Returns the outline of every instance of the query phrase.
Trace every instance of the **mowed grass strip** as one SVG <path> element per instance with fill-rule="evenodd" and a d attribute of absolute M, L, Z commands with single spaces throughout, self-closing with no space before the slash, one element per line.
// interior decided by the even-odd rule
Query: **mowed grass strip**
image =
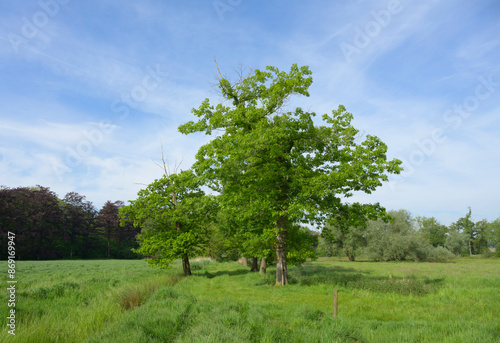
<path fill-rule="evenodd" d="M 269 267 L 267 275 L 259 275 L 236 263 L 193 262 L 193 277 L 182 278 L 180 265 L 166 271 L 150 268 L 142 261 L 99 261 L 19 262 L 18 280 L 25 279 L 25 285 L 19 287 L 19 324 L 15 340 L 1 332 L 1 341 L 38 342 L 81 342 L 86 337 L 88 342 L 437 342 L 500 342 L 500 259 L 462 259 L 447 263 L 379 262 L 345 262 L 332 257 L 289 269 L 291 285 L 284 287 L 274 287 L 274 269 Z M 333 289 L 339 289 L 339 316 L 333 319 Z M 2 293 L 1 303 L 6 303 L 6 295 Z M 7 313 L 4 305 L 0 313 Z"/>

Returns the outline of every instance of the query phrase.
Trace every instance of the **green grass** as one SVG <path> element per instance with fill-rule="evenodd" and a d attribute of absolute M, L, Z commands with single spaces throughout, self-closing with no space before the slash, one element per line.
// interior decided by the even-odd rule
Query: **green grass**
<path fill-rule="evenodd" d="M 16 314 L 17 318 L 16 336 L 7 335 L 6 325 L 1 325 L 0 342 L 285 342 L 500 342 L 500 259 L 460 259 L 447 263 L 380 262 L 345 262 L 331 257 L 288 269 L 291 284 L 285 287 L 274 287 L 274 268 L 268 268 L 268 275 L 259 275 L 236 263 L 192 262 L 193 277 L 183 278 L 179 264 L 167 271 L 150 268 L 142 261 L 66 261 L 18 262 L 16 277 L 18 282 Z M 7 293 L 3 290 L 0 294 L 0 317 L 7 318 Z M 333 319 L 333 289 L 339 289 L 339 316 Z M 1 278 L 6 286 L 7 273 Z"/>
<path fill-rule="evenodd" d="M 126 261 L 112 260 L 108 261 L 18 261 L 16 265 L 16 336 L 9 335 L 5 324 L 0 332 L 0 342 L 82 342 L 81 338 L 102 330 L 121 316 L 124 312 L 142 304 L 161 286 L 175 283 L 178 279 L 173 270 L 168 272 L 147 268 L 144 262 L 135 260 Z M 9 309 L 7 305 L 7 291 L 2 291 L 0 295 L 0 318 L 7 318 Z M 7 285 L 7 273 L 3 274 L 2 285 Z M 2 262 L 5 271 L 7 266 Z"/>

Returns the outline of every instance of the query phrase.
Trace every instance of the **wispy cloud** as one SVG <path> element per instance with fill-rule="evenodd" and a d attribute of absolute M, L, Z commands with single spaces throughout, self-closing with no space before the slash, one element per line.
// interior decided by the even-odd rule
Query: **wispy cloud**
<path fill-rule="evenodd" d="M 152 160 L 160 160 L 162 144 L 171 164 L 183 160 L 181 168 L 189 168 L 199 146 L 211 138 L 202 134 L 185 136 L 177 132 L 178 125 L 192 119 L 191 109 L 207 97 L 215 102 L 220 98 L 214 93 L 215 56 L 224 74 L 231 77 L 240 62 L 246 68 L 262 68 L 272 64 L 286 71 L 292 63 L 310 66 L 314 79 L 309 98 L 296 98 L 289 104 L 320 113 L 328 113 L 342 103 L 355 116 L 354 125 L 364 133 L 378 136 L 389 145 L 389 156 L 402 158 L 409 162 L 404 174 L 371 195 L 355 195 L 367 202 L 379 201 L 388 208 L 405 208 L 417 214 L 434 215 L 446 224 L 456 219 L 470 204 L 479 217 L 498 217 L 498 159 L 500 99 L 500 68 L 497 60 L 500 50 L 498 15 L 500 10 L 494 1 L 461 3 L 450 1 L 415 1 L 333 2 L 324 0 L 312 2 L 262 3 L 245 2 L 225 13 L 222 22 L 211 2 L 128 2 L 109 0 L 83 2 L 69 1 L 45 22 L 38 22 L 37 33 L 27 38 L 22 29 L 41 9 L 38 2 L 5 2 L 0 5 L 0 70 L 4 81 L 0 85 L 0 183 L 12 186 L 42 184 L 62 195 L 69 191 L 79 191 L 99 206 L 107 200 L 131 200 L 142 186 L 162 174 Z M 476 92 L 481 77 L 488 80 L 494 90 L 480 102 Z M 444 140 L 433 143 L 432 153 L 425 153 L 425 144 L 439 128 L 444 130 Z M 455 106 L 474 108 L 463 117 Z M 10 33 L 22 38 L 16 46 Z M 157 78 L 150 76 L 158 68 Z"/>

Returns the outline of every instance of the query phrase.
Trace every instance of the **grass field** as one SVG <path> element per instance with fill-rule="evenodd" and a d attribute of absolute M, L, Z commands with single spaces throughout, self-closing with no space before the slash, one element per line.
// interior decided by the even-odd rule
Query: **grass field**
<path fill-rule="evenodd" d="M 372 262 L 346 262 L 331 258 L 306 263 L 302 266 L 289 268 L 290 286 L 274 287 L 274 268 L 268 268 L 268 275 L 259 275 L 236 263 L 217 263 L 204 260 L 192 263 L 194 275 L 185 279 L 178 264 L 168 271 L 149 268 L 144 261 L 17 261 L 16 278 L 16 336 L 8 334 L 7 319 L 9 315 L 7 273 L 3 273 L 0 296 L 1 342 L 271 342 L 500 342 L 500 259 L 461 259 L 445 263 Z M 339 292 L 338 319 L 333 318 L 333 289 Z"/>

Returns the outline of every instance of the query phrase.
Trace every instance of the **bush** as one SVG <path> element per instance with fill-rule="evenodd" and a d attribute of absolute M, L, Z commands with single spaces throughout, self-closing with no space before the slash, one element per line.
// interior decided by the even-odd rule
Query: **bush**
<path fill-rule="evenodd" d="M 439 247 L 432 248 L 429 253 L 428 260 L 438 261 L 442 260 L 446 260 L 456 258 L 456 256 L 452 252 L 445 248 L 444 247 L 438 246 Z"/>
<path fill-rule="evenodd" d="M 446 238 L 445 247 L 453 253 L 458 256 L 463 255 L 467 255 L 469 254 L 468 249 L 467 236 L 463 234 L 458 232 L 452 231 Z"/>
<path fill-rule="evenodd" d="M 437 261 L 450 259 L 455 257 L 449 250 L 443 247 L 434 247 L 421 235 L 415 231 L 410 214 L 404 210 L 388 212 L 395 219 L 389 223 L 378 221 L 370 222 L 367 234 L 368 246 L 365 250 L 365 254 L 368 258 L 381 261 L 419 261 L 426 260 Z M 452 246 L 460 251 L 463 241 L 462 237 L 454 237 L 449 242 Z"/>
<path fill-rule="evenodd" d="M 494 256 L 495 254 L 488 249 L 487 249 L 480 255 L 484 258 L 490 258 Z"/>

